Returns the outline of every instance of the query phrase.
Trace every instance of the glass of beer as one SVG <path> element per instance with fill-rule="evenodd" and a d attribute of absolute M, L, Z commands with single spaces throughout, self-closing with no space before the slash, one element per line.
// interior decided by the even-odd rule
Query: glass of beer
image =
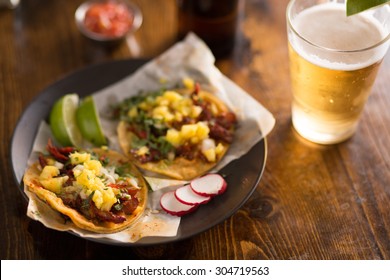
<path fill-rule="evenodd" d="M 346 1 L 322 0 L 291 0 L 286 10 L 291 83 L 293 96 L 292 107 L 292 123 L 297 132 L 305 138 L 313 142 L 323 144 L 332 144 L 341 142 L 351 137 L 355 132 L 359 119 L 376 77 L 377 72 L 390 44 L 390 5 L 385 5 L 346 17 Z"/>

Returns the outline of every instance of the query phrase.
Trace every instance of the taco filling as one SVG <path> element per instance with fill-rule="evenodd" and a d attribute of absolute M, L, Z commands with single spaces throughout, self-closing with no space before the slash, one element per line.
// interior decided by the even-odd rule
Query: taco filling
<path fill-rule="evenodd" d="M 47 146 L 48 153 L 39 155 L 39 161 L 27 170 L 23 180 L 30 190 L 56 210 L 67 216 L 79 227 L 90 231 L 106 233 L 118 231 L 127 227 L 139 217 L 145 208 L 146 203 L 147 187 L 143 178 L 135 167 L 131 165 L 127 158 L 115 152 L 104 149 L 94 149 L 90 151 L 83 151 L 70 147 L 60 148 L 53 146 L 50 140 Z"/>
<path fill-rule="evenodd" d="M 210 169 L 220 161 L 226 152 L 234 137 L 234 129 L 237 122 L 235 114 L 229 110 L 220 100 L 211 93 L 201 90 L 199 85 L 187 80 L 182 88 L 173 90 L 162 90 L 138 95 L 125 100 L 116 107 L 116 114 L 120 119 L 118 130 L 119 141 L 123 151 L 134 159 L 136 164 L 142 168 L 179 179 L 191 179 Z"/>

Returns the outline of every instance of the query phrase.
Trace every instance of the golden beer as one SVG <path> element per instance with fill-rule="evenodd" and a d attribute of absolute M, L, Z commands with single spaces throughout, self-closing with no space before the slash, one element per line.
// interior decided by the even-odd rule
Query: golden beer
<path fill-rule="evenodd" d="M 348 138 L 354 133 L 360 116 L 372 87 L 382 59 L 387 50 L 388 44 L 377 48 L 369 48 L 382 40 L 385 36 L 385 32 L 379 23 L 373 18 L 361 15 L 345 18 L 345 4 L 326 3 L 311 7 L 297 15 L 291 23 L 291 27 L 299 36 L 290 31 L 289 38 L 289 50 L 292 92 L 293 92 L 292 119 L 294 127 L 301 135 L 310 140 L 318 143 L 329 144 L 339 142 Z"/>

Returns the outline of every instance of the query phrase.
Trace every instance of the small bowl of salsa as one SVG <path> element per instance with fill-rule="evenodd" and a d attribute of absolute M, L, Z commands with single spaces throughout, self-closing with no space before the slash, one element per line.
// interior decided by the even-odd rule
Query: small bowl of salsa
<path fill-rule="evenodd" d="M 82 34 L 93 40 L 101 42 L 113 42 L 120 41 L 130 34 L 136 31 L 142 25 L 142 15 L 138 7 L 129 1 L 121 0 L 111 0 L 99 1 L 96 0 L 85 2 L 78 7 L 75 13 L 75 19 L 78 27 Z"/>

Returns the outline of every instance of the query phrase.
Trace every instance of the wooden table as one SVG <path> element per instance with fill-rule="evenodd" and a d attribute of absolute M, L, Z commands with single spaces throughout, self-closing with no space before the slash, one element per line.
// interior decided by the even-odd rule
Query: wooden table
<path fill-rule="evenodd" d="M 273 113 L 278 123 L 268 137 L 268 158 L 263 176 L 255 192 L 239 211 L 222 223 L 192 238 L 176 243 L 146 247 L 122 247 L 105 245 L 82 239 L 68 233 L 51 230 L 26 217 L 26 202 L 15 181 L 10 163 L 10 147 L 11 135 L 19 117 L 28 104 L 47 86 L 76 70 L 96 63 L 129 58 L 153 58 L 176 42 L 175 0 L 136 0 L 144 15 L 144 22 L 130 47 L 125 43 L 110 49 L 88 42 L 76 29 L 73 18 L 74 13 L 81 0 L 23 0 L 15 10 L 0 10 L 0 140 L 1 179 L 0 204 L 0 259 L 390 259 L 390 101 L 388 90 L 390 83 L 390 53 L 386 56 L 356 134 L 349 140 L 339 145 L 323 146 L 310 143 L 301 138 L 292 128 L 290 108 L 291 101 L 286 34 L 285 10 L 288 1 L 250 0 L 241 2 L 240 25 L 235 48 L 232 57 L 216 62 L 222 72 L 244 89 Z"/>

